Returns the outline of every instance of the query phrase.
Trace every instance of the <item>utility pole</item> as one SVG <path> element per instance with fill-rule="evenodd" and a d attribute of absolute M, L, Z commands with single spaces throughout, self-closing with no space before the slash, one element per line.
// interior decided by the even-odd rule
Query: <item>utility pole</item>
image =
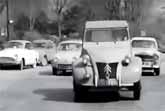
<path fill-rule="evenodd" d="M 7 34 L 7 40 L 10 40 L 10 36 L 9 27 L 9 1 L 7 0 L 5 0 L 6 6 L 6 22 Z"/>

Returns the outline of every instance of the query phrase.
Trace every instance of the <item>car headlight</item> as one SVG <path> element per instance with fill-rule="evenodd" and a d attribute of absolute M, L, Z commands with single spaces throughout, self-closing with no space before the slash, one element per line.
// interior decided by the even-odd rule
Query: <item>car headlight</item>
<path fill-rule="evenodd" d="M 153 55 L 154 59 L 154 60 L 158 60 L 159 58 L 160 57 L 156 54 Z"/>
<path fill-rule="evenodd" d="M 82 61 L 84 65 L 90 65 L 90 59 L 89 55 L 83 55 L 82 58 L 83 60 Z"/>
<path fill-rule="evenodd" d="M 128 66 L 131 62 L 131 58 L 127 56 L 123 59 L 125 60 L 122 60 L 122 65 L 124 66 Z"/>

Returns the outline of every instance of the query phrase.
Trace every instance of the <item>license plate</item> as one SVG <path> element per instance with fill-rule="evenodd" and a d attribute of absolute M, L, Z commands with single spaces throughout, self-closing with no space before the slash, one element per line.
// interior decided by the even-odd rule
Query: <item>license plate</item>
<path fill-rule="evenodd" d="M 98 83 L 98 86 L 117 86 L 118 84 L 117 80 L 115 79 L 106 79 L 108 80 L 104 79 L 100 79 Z"/>
<path fill-rule="evenodd" d="M 107 80 L 108 84 L 108 85 L 113 86 L 117 86 L 118 84 L 117 80 L 115 79 L 109 79 Z"/>
<path fill-rule="evenodd" d="M 150 62 L 144 62 L 143 65 L 146 66 L 151 66 L 153 64 Z"/>

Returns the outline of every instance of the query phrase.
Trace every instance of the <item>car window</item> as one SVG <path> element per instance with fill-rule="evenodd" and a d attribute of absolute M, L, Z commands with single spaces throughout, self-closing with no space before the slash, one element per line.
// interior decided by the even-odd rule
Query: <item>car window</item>
<path fill-rule="evenodd" d="M 156 43 L 154 41 L 146 40 L 133 40 L 132 45 L 132 47 L 137 48 L 156 48 Z"/>
<path fill-rule="evenodd" d="M 30 43 L 26 43 L 25 46 L 26 49 L 32 49 L 33 47 L 34 46 Z"/>
<path fill-rule="evenodd" d="M 119 41 L 123 41 L 128 40 L 128 33 L 126 28 L 120 28 L 114 29 L 116 28 L 112 28 L 108 29 L 91 29 L 86 31 L 85 41 L 90 42 L 108 42 Z"/>
<path fill-rule="evenodd" d="M 46 43 L 44 42 L 39 42 L 37 43 L 33 43 L 34 47 L 37 48 L 46 48 Z"/>
<path fill-rule="evenodd" d="M 35 49 L 36 48 L 45 48 L 50 49 L 48 48 L 53 48 L 53 44 L 48 42 L 49 43 L 43 42 L 39 42 L 37 43 L 33 43 Z"/>
<path fill-rule="evenodd" d="M 82 45 L 78 43 L 62 43 L 64 44 L 60 44 L 58 47 L 58 50 L 67 51 L 72 51 L 81 49 Z"/>
<path fill-rule="evenodd" d="M 52 44 L 51 42 L 47 44 L 47 48 L 53 48 L 53 42 Z"/>
<path fill-rule="evenodd" d="M 8 42 L 5 46 L 5 48 L 23 48 L 23 43 L 19 42 Z"/>

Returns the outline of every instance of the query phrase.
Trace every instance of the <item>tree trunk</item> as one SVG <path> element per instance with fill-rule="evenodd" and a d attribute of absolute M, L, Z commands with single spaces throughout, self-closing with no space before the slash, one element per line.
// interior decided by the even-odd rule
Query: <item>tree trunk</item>
<path fill-rule="evenodd" d="M 34 28 L 35 19 L 31 17 L 30 18 L 30 30 L 31 32 Z"/>
<path fill-rule="evenodd" d="M 58 22 L 58 30 L 60 41 L 62 39 L 61 28 L 61 24 L 62 23 Z"/>

